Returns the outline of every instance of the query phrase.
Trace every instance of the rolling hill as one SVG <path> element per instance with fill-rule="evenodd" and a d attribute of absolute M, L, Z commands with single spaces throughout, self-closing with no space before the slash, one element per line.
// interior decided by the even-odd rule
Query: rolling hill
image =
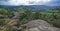
<path fill-rule="evenodd" d="M 0 8 L 12 9 L 17 8 L 15 9 L 22 8 L 28 8 L 33 11 L 40 11 L 43 10 L 41 11 L 48 9 L 53 9 L 57 6 L 51 6 L 39 5 L 33 5 L 27 6 L 23 5 L 17 6 L 12 6 L 0 5 Z"/>

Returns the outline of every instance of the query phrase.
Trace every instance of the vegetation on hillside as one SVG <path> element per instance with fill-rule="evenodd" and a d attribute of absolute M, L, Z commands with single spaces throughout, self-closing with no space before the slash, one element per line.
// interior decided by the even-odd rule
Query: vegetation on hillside
<path fill-rule="evenodd" d="M 42 12 L 38 12 L 32 11 L 31 10 L 26 8 L 22 9 L 13 9 L 17 11 L 11 11 L 6 9 L 2 9 L 1 7 L 0 12 L 0 30 L 2 30 L 1 27 L 7 28 L 6 31 L 15 31 L 13 30 L 17 31 L 19 31 L 14 28 L 12 28 L 14 27 L 7 24 L 9 23 L 12 18 L 13 20 L 14 15 L 15 17 L 14 13 L 17 12 L 19 13 L 19 18 L 14 18 L 19 20 L 17 22 L 18 24 L 16 26 L 22 25 L 27 23 L 28 22 L 32 20 L 41 19 L 46 21 L 56 27 L 59 27 L 60 29 L 60 11 L 59 13 L 60 9 L 60 8 L 53 9 L 49 10 L 48 9 Z M 1 17 L 1 15 L 2 15 L 2 16 Z"/>

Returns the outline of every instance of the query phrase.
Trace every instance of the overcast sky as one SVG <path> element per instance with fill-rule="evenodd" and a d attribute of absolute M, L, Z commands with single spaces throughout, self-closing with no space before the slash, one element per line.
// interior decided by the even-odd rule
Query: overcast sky
<path fill-rule="evenodd" d="M 22 5 L 46 5 L 51 6 L 60 5 L 60 0 L 0 0 L 0 5 L 17 5 L 15 6 Z"/>

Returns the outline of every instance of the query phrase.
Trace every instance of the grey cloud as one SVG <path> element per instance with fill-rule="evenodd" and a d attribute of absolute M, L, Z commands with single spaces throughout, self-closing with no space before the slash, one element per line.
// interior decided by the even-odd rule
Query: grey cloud
<path fill-rule="evenodd" d="M 29 1 L 28 5 L 29 4 L 38 5 L 42 5 L 40 4 L 45 5 L 53 6 L 56 5 L 60 5 L 60 0 L 50 0 L 52 1 L 47 3 L 39 2 Z M 12 5 L 7 2 L 11 0 L 9 0 L 0 0 L 0 5 Z M 21 5 L 21 4 L 20 3 L 20 5 Z"/>

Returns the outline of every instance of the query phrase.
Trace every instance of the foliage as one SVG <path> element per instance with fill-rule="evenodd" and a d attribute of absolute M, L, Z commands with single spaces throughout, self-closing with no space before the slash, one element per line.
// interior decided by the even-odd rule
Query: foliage
<path fill-rule="evenodd" d="M 5 9 L 0 9 L 0 14 L 7 15 L 9 14 L 9 11 Z"/>
<path fill-rule="evenodd" d="M 31 10 L 25 9 L 27 11 L 24 11 L 24 14 L 23 12 L 20 18 L 20 22 L 21 20 L 23 24 L 24 24 L 31 20 L 40 19 L 44 20 L 50 23 L 51 24 L 53 24 L 53 26 L 60 27 L 59 25 L 60 23 L 59 24 L 60 19 L 59 21 L 60 17 L 60 12 L 59 14 L 58 10 L 48 10 L 41 12 L 32 12 Z M 58 20 L 58 21 L 57 22 L 57 20 Z"/>
<path fill-rule="evenodd" d="M 17 19 L 19 19 L 18 23 L 20 24 L 18 25 L 22 25 L 32 20 L 39 19 L 45 20 L 46 21 L 53 25 L 53 26 L 58 27 L 60 28 L 60 12 L 59 14 L 58 10 L 48 10 L 41 12 L 33 12 L 29 9 L 26 8 L 22 9 L 15 9 L 18 11 L 15 11 L 20 13 L 19 16 L 21 16 Z M 1 19 L 0 20 L 0 26 L 4 26 L 8 29 L 5 31 L 14 31 L 12 30 L 16 31 L 18 31 L 12 27 L 14 26 L 11 26 L 7 25 L 10 20 L 7 20 L 8 18 L 7 19 L 5 18 Z M 0 9 L 0 14 L 5 15 L 9 15 L 7 16 L 12 17 L 14 16 L 14 12 L 10 12 L 9 10 L 5 9 Z M 13 16 L 10 16 L 11 15 Z M 10 19 L 12 18 L 9 18 Z"/>

